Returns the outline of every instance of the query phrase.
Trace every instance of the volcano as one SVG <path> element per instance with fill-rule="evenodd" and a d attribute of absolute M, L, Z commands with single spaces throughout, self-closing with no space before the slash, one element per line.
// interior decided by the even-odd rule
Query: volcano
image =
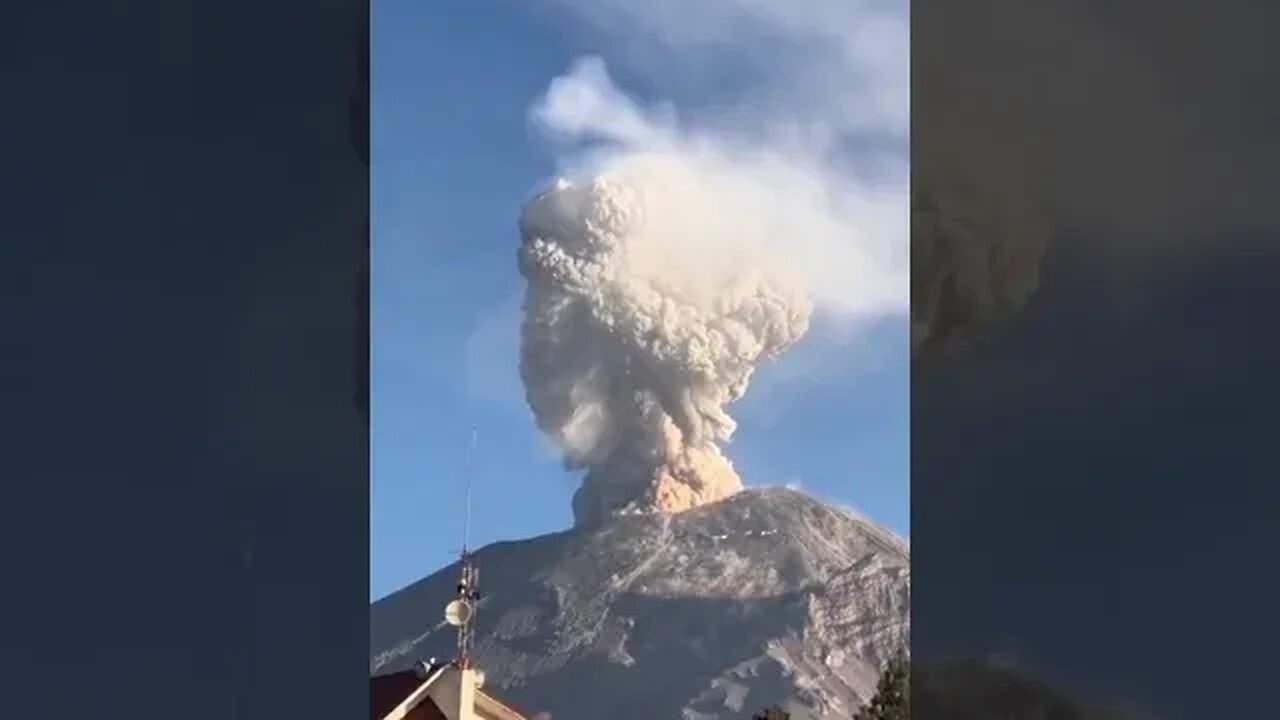
<path fill-rule="evenodd" d="M 909 548 L 906 542 L 867 519 L 792 489 L 749 489 L 678 514 L 619 515 L 602 525 L 487 546 L 472 556 L 481 573 L 475 656 L 489 686 L 533 716 L 558 720 L 685 718 L 692 720 L 746 719 L 768 705 L 780 704 L 799 720 L 847 718 L 872 695 L 882 662 L 906 646 L 909 632 Z M 379 674 L 406 669 L 427 658 L 453 658 L 456 638 L 441 612 L 455 594 L 460 569 L 455 563 L 371 605 L 371 673 Z"/>

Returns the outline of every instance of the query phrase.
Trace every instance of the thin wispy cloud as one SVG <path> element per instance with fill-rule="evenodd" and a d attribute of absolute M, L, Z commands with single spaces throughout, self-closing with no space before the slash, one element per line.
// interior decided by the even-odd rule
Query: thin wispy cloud
<path fill-rule="evenodd" d="M 906 312 L 907 288 L 909 61 L 906 3 L 872 2 L 725 0 L 701 3 L 558 0 L 553 4 L 617 47 L 616 57 L 580 57 L 531 107 L 531 123 L 557 152 L 566 173 L 595 174 L 653 154 L 678 158 L 718 203 L 724 215 L 756 229 L 761 242 L 785 253 L 804 273 L 819 310 L 837 313 L 852 321 Z M 651 77 L 659 95 L 675 61 L 687 69 L 717 61 L 734 65 L 745 79 L 737 96 L 712 108 L 679 105 L 664 96 L 648 103 L 626 92 L 614 79 L 608 63 Z"/>

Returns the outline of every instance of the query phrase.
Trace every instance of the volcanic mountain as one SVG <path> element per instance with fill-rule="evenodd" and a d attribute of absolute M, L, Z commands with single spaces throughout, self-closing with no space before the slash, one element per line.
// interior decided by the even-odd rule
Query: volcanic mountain
<path fill-rule="evenodd" d="M 753 489 L 677 514 L 619 515 L 605 524 L 485 547 L 475 554 L 482 594 L 477 617 L 476 662 L 485 672 L 488 684 L 532 716 L 556 720 L 745 719 L 769 704 L 783 704 L 797 720 L 846 718 L 873 693 L 881 662 L 906 645 L 909 628 L 909 545 L 864 518 L 791 489 Z M 371 611 L 371 672 L 378 674 L 406 668 L 421 660 L 453 657 L 456 635 L 442 620 L 442 609 L 455 593 L 460 570 L 454 564 L 373 604 Z"/>

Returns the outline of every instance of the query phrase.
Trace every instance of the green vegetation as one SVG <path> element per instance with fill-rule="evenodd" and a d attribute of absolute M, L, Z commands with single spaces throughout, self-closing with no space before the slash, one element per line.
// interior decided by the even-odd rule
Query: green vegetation
<path fill-rule="evenodd" d="M 878 683 L 876 692 L 871 701 L 854 716 L 854 720 L 910 720 L 910 664 L 905 654 L 900 654 L 888 663 L 882 673 Z"/>

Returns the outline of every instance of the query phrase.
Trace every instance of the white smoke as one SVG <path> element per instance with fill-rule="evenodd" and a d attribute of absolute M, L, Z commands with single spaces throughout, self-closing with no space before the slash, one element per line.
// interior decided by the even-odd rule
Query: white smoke
<path fill-rule="evenodd" d="M 907 172 L 900 142 L 905 135 L 905 93 L 899 108 L 877 80 L 867 48 L 850 47 L 851 38 L 831 35 L 818 17 L 772 27 L 784 41 L 825 48 L 836 69 L 846 71 L 847 91 L 830 93 L 832 70 L 768 77 L 751 96 L 721 112 L 680 117 L 672 104 L 643 104 L 618 90 L 601 58 L 580 58 L 531 109 L 533 124 L 557 147 L 565 174 L 527 204 L 521 219 L 520 269 L 527 281 L 520 370 L 538 426 L 562 449 L 567 466 L 588 470 L 573 505 L 578 523 L 589 523 L 618 511 L 678 511 L 734 493 L 742 484 L 720 447 L 736 429 L 727 409 L 744 394 L 758 364 L 785 351 L 807 333 L 815 309 L 855 326 L 907 311 Z M 629 29 L 660 29 L 665 3 L 649 11 L 608 3 L 580 7 L 589 21 L 636 12 L 650 21 L 629 23 Z M 698 3 L 704 13 L 749 11 L 747 2 Z M 843 148 L 858 139 L 882 151 L 863 155 L 863 168 Z M 877 15 L 877 32 L 905 40 L 905 15 L 896 26 Z M 791 104 L 757 112 L 750 101 L 790 95 Z M 889 44 L 859 24 L 851 33 L 879 50 Z M 906 45 L 902 41 L 900 63 L 905 91 Z M 712 38 L 694 35 L 693 47 Z"/>

